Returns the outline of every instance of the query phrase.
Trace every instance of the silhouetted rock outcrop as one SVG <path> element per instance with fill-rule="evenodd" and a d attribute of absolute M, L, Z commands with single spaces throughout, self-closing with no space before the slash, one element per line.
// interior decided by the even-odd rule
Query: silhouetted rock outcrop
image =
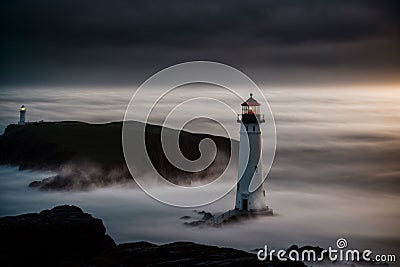
<path fill-rule="evenodd" d="M 41 212 L 0 218 L 0 266 L 90 266 L 95 267 L 118 266 L 134 267 L 141 266 L 259 266 L 305 267 L 304 263 L 291 261 L 281 262 L 275 256 L 272 262 L 260 262 L 255 254 L 231 248 L 224 248 L 187 242 L 177 242 L 161 245 L 157 245 L 146 242 L 127 243 L 116 246 L 114 242 L 105 232 L 105 228 L 101 220 L 94 218 L 89 214 L 85 213 L 78 207 L 65 205 Z"/>
<path fill-rule="evenodd" d="M 66 205 L 56 207 L 50 210 L 45 210 L 39 213 L 33 213 L 16 216 L 9 216 L 0 218 L 0 237 L 1 235 L 0 250 L 1 266 L 21 266 L 42 265 L 51 266 L 57 263 L 65 261 L 83 259 L 94 256 L 108 249 L 114 248 L 115 244 L 112 238 L 106 235 L 106 230 L 101 220 L 94 218 L 89 214 L 83 212 L 79 207 Z"/>
<path fill-rule="evenodd" d="M 208 266 L 239 266 L 290 267 L 305 267 L 306 265 L 301 262 L 285 261 L 287 262 L 279 261 L 275 256 L 272 262 L 263 262 L 258 260 L 256 255 L 248 252 L 230 248 L 222 248 L 214 246 L 205 245 L 188 242 L 176 242 L 159 246 L 146 242 L 139 242 L 135 243 L 128 243 L 120 245 L 116 248 L 90 260 L 83 262 L 79 266 L 84 266 L 84 265 L 97 267 L 116 266 Z"/>

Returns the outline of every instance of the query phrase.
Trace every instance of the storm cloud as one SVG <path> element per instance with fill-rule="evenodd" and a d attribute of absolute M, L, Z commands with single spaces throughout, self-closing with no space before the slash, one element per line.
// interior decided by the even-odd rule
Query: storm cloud
<path fill-rule="evenodd" d="M 131 1 L 28 1 L 3 1 L 1 12 L 1 41 L 0 81 L 2 85 L 13 84 L 136 84 L 162 68 L 180 62 L 192 60 L 210 60 L 223 62 L 243 70 L 260 82 L 283 84 L 291 83 L 384 82 L 390 83 L 398 81 L 397 74 L 400 70 L 399 41 L 400 22 L 398 16 L 400 8 L 398 1 L 245 1 Z"/>

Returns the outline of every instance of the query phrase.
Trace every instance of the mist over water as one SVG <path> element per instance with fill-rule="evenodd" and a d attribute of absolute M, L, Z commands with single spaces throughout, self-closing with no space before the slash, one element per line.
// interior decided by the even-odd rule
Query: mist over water
<path fill-rule="evenodd" d="M 219 228 L 189 228 L 183 226 L 180 217 L 185 215 L 196 216 L 193 210 L 170 207 L 154 200 L 138 189 L 118 187 L 105 188 L 87 192 L 57 193 L 40 192 L 27 186 L 31 181 L 46 178 L 52 174 L 26 171 L 20 172 L 16 167 L 6 166 L 0 167 L 0 216 L 39 211 L 60 204 L 75 204 L 97 217 L 102 218 L 110 235 L 118 242 L 145 240 L 160 243 L 183 240 L 248 249 L 253 249 L 267 244 L 272 247 L 286 248 L 293 244 L 306 245 L 334 246 L 335 240 L 342 236 L 348 240 L 350 247 L 366 248 L 387 253 L 396 253 L 399 260 L 400 234 L 400 195 L 400 90 L 372 89 L 331 89 L 325 90 L 309 89 L 273 88 L 264 91 L 274 113 L 277 129 L 278 144 L 275 161 L 267 181 L 267 204 L 274 209 L 276 216 L 261 218 Z M 31 89 L 5 89 L 0 92 L 0 123 L 3 127 L 18 120 L 18 107 L 24 103 L 28 109 L 27 118 L 32 121 L 79 120 L 96 123 L 122 120 L 133 90 L 127 89 Z M 214 212 L 221 212 L 233 208 L 235 196 L 232 192 L 214 204 L 196 209 Z M 176 102 L 194 92 L 182 89 L 159 105 L 159 112 L 166 110 Z M 234 97 L 225 91 L 203 88 L 200 94 L 216 94 L 228 101 L 234 101 Z M 202 125 L 192 124 L 189 130 L 213 133 L 213 126 L 204 121 Z M 217 114 L 220 120 L 231 121 L 230 128 L 239 129 L 236 119 L 222 114 Z M 175 194 L 171 191 L 159 188 L 166 194 Z M 193 107 L 193 115 L 197 109 L 204 107 Z M 175 196 L 181 198 L 190 198 L 190 196 Z"/>
<path fill-rule="evenodd" d="M 26 186 L 31 180 L 46 177 L 49 173 L 18 171 L 16 167 L 0 167 L 0 216 L 31 212 L 35 212 L 61 204 L 74 204 L 97 217 L 102 218 L 109 234 L 118 242 L 145 240 L 156 243 L 163 243 L 184 240 L 250 250 L 267 244 L 272 248 L 286 248 L 293 244 L 306 245 L 333 246 L 339 237 L 347 238 L 352 248 L 368 248 L 377 251 L 398 253 L 399 236 L 398 223 L 400 212 L 398 208 L 399 198 L 393 195 L 355 193 L 350 190 L 332 192 L 332 190 L 314 187 L 311 193 L 307 188 L 290 189 L 279 185 L 273 181 L 269 182 L 268 204 L 275 209 L 275 217 L 264 217 L 218 228 L 194 228 L 184 226 L 181 217 L 187 215 L 192 216 L 192 220 L 201 218 L 192 209 L 171 207 L 156 201 L 138 189 L 118 187 L 103 188 L 88 192 L 41 192 Z M 216 213 L 233 208 L 234 195 L 233 191 L 225 197 L 212 205 L 196 208 L 199 211 L 204 210 Z M 160 189 L 165 194 L 177 194 L 172 190 Z M 181 198 L 190 198 L 190 195 L 176 195 Z"/>

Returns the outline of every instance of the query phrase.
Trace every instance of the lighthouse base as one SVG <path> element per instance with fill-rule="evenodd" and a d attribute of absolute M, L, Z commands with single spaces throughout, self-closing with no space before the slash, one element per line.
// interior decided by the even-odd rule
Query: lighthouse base
<path fill-rule="evenodd" d="M 273 214 L 273 210 L 266 206 L 265 208 L 259 209 L 254 209 L 249 211 L 239 210 L 234 209 L 212 217 L 203 223 L 206 225 L 217 226 L 227 223 L 233 222 L 242 219 L 249 219 L 260 216 L 272 216 Z"/>

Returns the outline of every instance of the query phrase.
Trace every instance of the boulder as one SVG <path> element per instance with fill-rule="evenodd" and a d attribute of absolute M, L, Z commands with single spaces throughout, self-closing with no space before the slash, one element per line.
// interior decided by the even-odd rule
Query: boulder
<path fill-rule="evenodd" d="M 32 265 L 38 264 L 42 266 L 46 265 L 50 266 L 57 262 L 81 259 L 93 256 L 116 246 L 112 238 L 106 235 L 106 230 L 101 220 L 94 218 L 89 214 L 84 212 L 78 207 L 74 206 L 64 205 L 37 213 L 32 213 L 16 216 L 9 216 L 0 218 L 0 234 L 1 238 L 0 249 L 0 254 L 2 266 L 9 266 Z"/>

